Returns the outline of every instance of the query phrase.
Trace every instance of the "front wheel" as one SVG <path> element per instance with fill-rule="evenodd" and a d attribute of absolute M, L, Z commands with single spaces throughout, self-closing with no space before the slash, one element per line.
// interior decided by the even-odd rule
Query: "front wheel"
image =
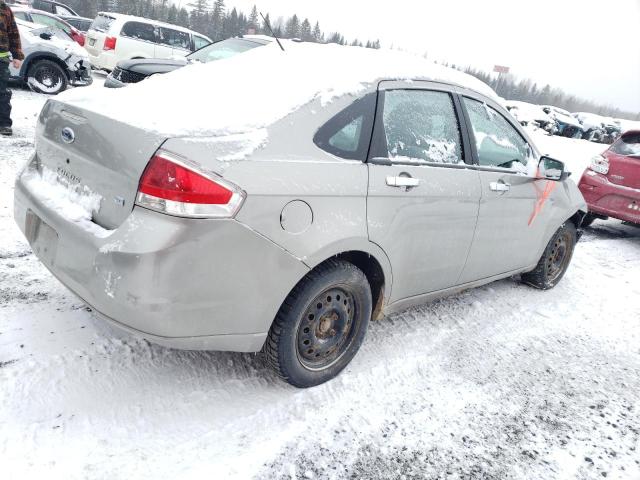
<path fill-rule="evenodd" d="M 305 388 L 321 384 L 337 376 L 348 364 L 356 354 L 364 338 L 372 311 L 372 298 L 370 286 L 364 273 L 352 264 L 344 261 L 332 260 L 314 269 L 294 288 L 281 307 L 271 328 L 265 346 L 265 351 L 269 362 L 281 378 L 296 387 Z"/>
<path fill-rule="evenodd" d="M 533 271 L 523 274 L 522 277 L 523 282 L 537 288 L 544 290 L 552 288 L 561 280 L 569 266 L 575 247 L 577 240 L 577 231 L 575 225 L 570 221 L 566 221 L 555 233 L 549 242 L 536 267 Z"/>
<path fill-rule="evenodd" d="M 68 80 L 65 72 L 62 67 L 55 62 L 45 59 L 34 62 L 29 68 L 27 78 L 27 83 L 31 89 L 39 93 L 55 95 L 67 89 L 68 84 Z"/>

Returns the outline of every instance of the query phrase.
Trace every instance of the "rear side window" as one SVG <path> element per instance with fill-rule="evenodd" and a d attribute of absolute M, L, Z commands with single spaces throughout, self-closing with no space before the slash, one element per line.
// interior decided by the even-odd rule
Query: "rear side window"
<path fill-rule="evenodd" d="M 159 33 L 160 37 L 159 39 L 159 43 L 172 47 L 177 48 L 188 50 L 191 50 L 190 34 L 185 32 L 163 27 L 159 27 Z"/>
<path fill-rule="evenodd" d="M 347 159 L 366 161 L 373 125 L 376 101 L 376 93 L 370 93 L 356 101 L 333 117 L 320 128 L 314 137 L 314 143 L 320 148 L 336 156 Z"/>
<path fill-rule="evenodd" d="M 640 156 L 640 133 L 630 133 L 624 135 L 617 140 L 610 148 L 611 151 L 617 154 L 627 156 Z"/>
<path fill-rule="evenodd" d="M 445 163 L 454 164 L 463 162 L 460 131 L 451 94 L 445 92 L 422 90 L 391 90 L 384 93 L 383 121 L 388 159 L 399 161 Z"/>
<path fill-rule="evenodd" d="M 98 15 L 91 24 L 90 29 L 102 32 L 107 32 L 115 20 L 115 18 L 105 15 Z"/>
<path fill-rule="evenodd" d="M 533 157 L 532 149 L 514 127 L 496 110 L 482 102 L 464 97 L 464 102 L 470 118 L 476 145 L 480 165 L 514 169 L 520 169 L 525 172 L 524 168 Z"/>
<path fill-rule="evenodd" d="M 30 21 L 25 12 L 19 11 L 14 11 L 13 13 L 15 18 L 26 21 Z"/>
<path fill-rule="evenodd" d="M 158 43 L 158 40 L 156 36 L 156 31 L 154 26 L 150 24 L 139 22 L 132 21 L 124 24 L 121 31 L 122 36 L 145 41 L 156 43 Z"/>

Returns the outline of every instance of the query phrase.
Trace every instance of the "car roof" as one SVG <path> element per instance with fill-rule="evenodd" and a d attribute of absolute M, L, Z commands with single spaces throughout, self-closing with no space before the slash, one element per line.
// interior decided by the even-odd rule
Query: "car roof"
<path fill-rule="evenodd" d="M 419 55 L 391 50 L 378 50 L 332 44 L 300 43 L 283 40 L 284 52 L 274 43 L 253 49 L 225 60 L 192 64 L 166 75 L 159 75 L 147 82 L 132 85 L 114 95 L 108 92 L 83 92 L 81 88 L 65 96 L 65 102 L 87 110 L 98 112 L 105 117 L 170 137 L 183 136 L 222 136 L 253 132 L 276 124 L 297 111 L 308 111 L 313 116 L 315 109 L 332 104 L 332 108 L 338 108 L 340 102 L 354 101 L 365 94 L 377 91 L 385 80 L 384 89 L 414 85 L 418 79 L 449 86 L 446 90 L 457 91 L 493 104 L 498 97 L 490 87 L 476 78 L 454 69 L 436 64 Z M 197 106 L 184 115 L 185 105 Z M 255 75 L 265 71 L 270 73 L 263 75 Z M 164 94 L 176 90 L 170 96 Z M 323 113 L 332 111 L 328 107 Z M 213 81 L 216 88 L 210 88 Z"/>
<path fill-rule="evenodd" d="M 98 12 L 97 16 L 105 16 L 113 18 L 118 20 L 131 21 L 135 21 L 143 23 L 151 24 L 163 27 L 169 28 L 187 33 L 194 34 L 207 39 L 211 42 L 211 39 L 205 35 L 190 29 L 176 25 L 160 21 L 150 19 L 142 17 L 130 15 L 111 12 Z"/>

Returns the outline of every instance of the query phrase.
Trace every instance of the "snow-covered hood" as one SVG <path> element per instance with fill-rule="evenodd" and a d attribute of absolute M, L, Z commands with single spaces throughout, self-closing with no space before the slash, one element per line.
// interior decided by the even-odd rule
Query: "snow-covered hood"
<path fill-rule="evenodd" d="M 345 95 L 358 95 L 381 79 L 425 79 L 448 82 L 466 87 L 496 99 L 495 92 L 480 80 L 453 69 L 437 65 L 419 56 L 395 51 L 284 41 L 284 53 L 275 43 L 223 60 L 203 64 L 195 63 L 165 75 L 155 76 L 125 89 L 75 90 L 63 93 L 58 99 L 138 127 L 170 137 L 183 136 L 221 136 L 253 132 L 271 125 L 314 99 L 320 99 L 323 104 Z"/>
<path fill-rule="evenodd" d="M 41 45 L 49 48 L 54 47 L 59 49 L 65 52 L 69 55 L 73 55 L 88 60 L 88 52 L 76 42 L 68 37 L 63 33 L 51 27 L 38 25 L 33 23 L 18 20 L 16 21 L 21 38 L 21 41 L 27 45 L 34 46 Z M 51 37 L 47 39 L 41 37 L 43 33 L 47 34 Z"/>
<path fill-rule="evenodd" d="M 534 121 L 549 122 L 553 120 L 550 116 L 543 111 L 542 108 L 536 105 L 525 102 L 517 101 L 505 101 L 504 104 L 518 121 L 523 121 L 532 122 Z"/>

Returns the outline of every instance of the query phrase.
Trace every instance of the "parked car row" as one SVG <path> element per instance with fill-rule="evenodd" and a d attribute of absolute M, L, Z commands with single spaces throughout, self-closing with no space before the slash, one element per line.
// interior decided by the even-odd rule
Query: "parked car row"
<path fill-rule="evenodd" d="M 570 113 L 566 110 L 550 105 L 541 106 L 521 101 L 504 100 L 503 103 L 507 110 L 524 126 L 534 126 L 542 129 L 553 135 L 558 135 L 571 138 L 582 139 L 600 143 L 611 144 L 625 131 L 630 129 L 624 127 L 624 121 L 585 112 Z"/>
<path fill-rule="evenodd" d="M 168 60 L 164 66 L 165 72 L 186 64 L 185 56 L 211 44 L 211 40 L 205 36 L 181 27 L 138 17 L 104 12 L 100 12 L 93 20 L 79 16 L 69 6 L 49 0 L 14 0 L 9 3 L 19 26 L 22 42 L 25 46 L 27 58 L 20 70 L 11 67 L 10 72 L 13 80 L 24 82 L 39 93 L 54 94 L 62 92 L 70 85 L 83 86 L 91 83 L 91 70 L 97 68 L 111 72 L 119 61 L 151 59 Z M 110 84 L 140 78 L 134 73 L 112 77 Z M 150 74 L 159 73 L 149 66 Z M 218 56 L 225 55 L 222 48 Z M 201 54 L 197 61 L 204 61 Z M 73 47 L 72 42 L 76 42 L 78 48 Z M 260 44 L 256 39 L 256 46 Z"/>

